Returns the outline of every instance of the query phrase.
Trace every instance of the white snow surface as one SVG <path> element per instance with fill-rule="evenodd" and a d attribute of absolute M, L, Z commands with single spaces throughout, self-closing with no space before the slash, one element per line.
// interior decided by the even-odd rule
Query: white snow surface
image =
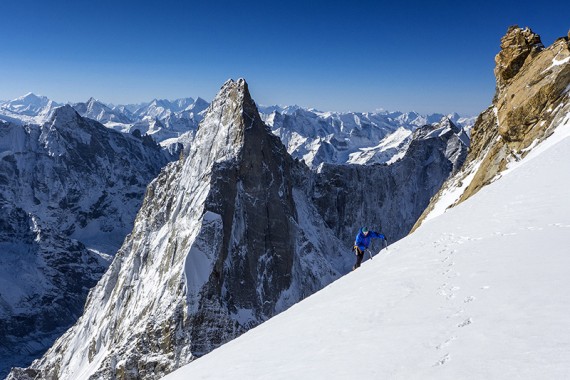
<path fill-rule="evenodd" d="M 401 127 L 400 126 L 396 131 L 386 136 L 377 146 L 366 148 L 360 148 L 358 152 L 349 154 L 348 164 L 359 164 L 364 165 L 368 163 L 393 163 L 404 156 L 412 139 L 412 130 Z"/>
<path fill-rule="evenodd" d="M 466 201 L 424 224 L 413 234 L 382 251 L 359 269 L 249 332 L 167 376 L 166 380 L 199 379 L 456 379 L 570 379 L 570 295 L 569 256 L 570 238 L 570 126 L 566 119 L 552 136 L 502 176 Z"/>

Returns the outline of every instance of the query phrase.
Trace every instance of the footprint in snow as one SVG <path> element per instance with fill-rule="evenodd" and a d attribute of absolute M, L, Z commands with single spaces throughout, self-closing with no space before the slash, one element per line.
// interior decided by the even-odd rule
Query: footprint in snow
<path fill-rule="evenodd" d="M 551 226 L 563 228 L 570 228 L 570 225 L 568 225 L 560 223 L 555 223 L 553 224 L 549 224 L 549 226 Z"/>
<path fill-rule="evenodd" d="M 495 235 L 502 236 L 514 236 L 518 234 L 516 233 L 509 233 L 499 232 L 495 232 Z"/>
<path fill-rule="evenodd" d="M 446 354 L 439 360 L 433 365 L 435 366 L 439 366 L 443 365 L 450 359 L 450 355 L 448 354 Z"/>
<path fill-rule="evenodd" d="M 458 324 L 458 327 L 464 327 L 469 325 L 472 324 L 472 320 L 473 319 L 469 318 L 462 322 L 463 323 Z"/>
<path fill-rule="evenodd" d="M 441 350 L 441 349 L 450 345 L 451 343 L 452 342 L 458 338 L 455 336 L 453 336 L 451 337 L 437 346 L 436 347 L 437 350 Z"/>

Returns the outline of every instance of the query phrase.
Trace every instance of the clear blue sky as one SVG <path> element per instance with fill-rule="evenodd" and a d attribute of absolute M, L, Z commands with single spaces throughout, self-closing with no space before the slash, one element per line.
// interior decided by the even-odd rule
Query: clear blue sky
<path fill-rule="evenodd" d="M 202 97 L 210 101 L 227 78 L 245 77 L 258 104 L 292 104 L 332 111 L 372 111 L 376 109 L 428 112 L 456 112 L 475 115 L 490 104 L 494 89 L 494 56 L 499 50 L 500 39 L 509 25 L 530 26 L 548 44 L 567 33 L 570 26 L 570 1 L 379 1 L 198 1 L 48 1 L 6 0 L 1 4 L 0 49 L 0 99 L 11 99 L 31 91 L 58 101 L 84 101 L 92 96 L 106 102 L 127 103 L 146 101 L 156 98 Z"/>

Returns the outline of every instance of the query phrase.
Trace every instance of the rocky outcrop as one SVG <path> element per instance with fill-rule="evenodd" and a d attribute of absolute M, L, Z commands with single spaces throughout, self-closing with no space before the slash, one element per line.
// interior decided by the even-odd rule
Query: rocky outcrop
<path fill-rule="evenodd" d="M 98 123 L 81 117 L 68 105 L 54 110 L 52 117 L 42 125 L 20 125 L 0 123 L 0 253 L 0 372 L 5 374 L 11 366 L 28 364 L 43 353 L 81 315 L 88 290 L 96 284 L 109 264 L 110 259 L 132 228 L 136 213 L 142 203 L 146 186 L 170 159 L 156 144 L 110 130 Z"/>
<path fill-rule="evenodd" d="M 495 60 L 496 67 L 494 71 L 497 82 L 497 88 L 501 92 L 518 73 L 525 63 L 527 59 L 532 60 L 544 48 L 539 35 L 534 33 L 528 28 L 523 29 L 516 26 L 510 26 L 505 36 L 501 40 L 501 51 L 496 55 Z"/>
<path fill-rule="evenodd" d="M 570 48 L 569 39 L 565 37 L 560 38 L 547 48 L 543 47 L 539 36 L 527 28 L 523 29 L 513 25 L 501 41 L 501 51 L 495 58 L 496 64 L 495 73 L 497 81 L 496 92 L 491 106 L 479 116 L 472 130 L 470 150 L 463 170 L 445 184 L 418 222 L 417 227 L 425 217 L 438 207 L 440 213 L 446 208 L 467 199 L 500 175 L 510 162 L 518 160 L 526 155 L 535 146 L 551 134 L 570 110 Z M 446 204 L 441 203 L 441 199 L 445 199 Z"/>

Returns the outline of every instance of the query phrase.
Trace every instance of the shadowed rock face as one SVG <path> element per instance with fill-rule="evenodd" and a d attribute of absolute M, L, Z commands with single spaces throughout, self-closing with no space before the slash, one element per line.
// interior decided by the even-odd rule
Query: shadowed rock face
<path fill-rule="evenodd" d="M 99 256 L 87 250 L 83 244 L 49 229 L 39 227 L 37 218 L 21 209 L 5 206 L 0 214 L 0 250 L 2 254 L 0 261 L 4 268 L 8 267 L 21 280 L 13 283 L 5 283 L 10 279 L 3 278 L 0 294 L 0 356 L 7 367 L 1 377 L 6 375 L 11 365 L 29 363 L 34 356 L 39 356 L 68 328 L 76 322 L 82 312 L 88 290 L 95 285 L 106 269 L 108 263 Z"/>
<path fill-rule="evenodd" d="M 324 165 L 317 176 L 313 193 L 313 198 L 325 221 L 344 242 L 354 240 L 355 226 L 367 225 L 384 233 L 391 242 L 398 240 L 407 235 L 422 212 L 447 178 L 460 168 L 467 154 L 468 139 L 461 140 L 462 129 L 457 128 L 450 120 L 444 120 L 439 125 L 422 127 L 415 131 L 410 145 L 404 157 L 394 164 L 365 166 L 353 165 Z"/>
<path fill-rule="evenodd" d="M 282 293 L 291 286 L 295 250 L 294 243 L 297 235 L 295 228 L 296 213 L 292 190 L 292 169 L 293 161 L 278 138 L 272 134 L 262 121 L 247 89 L 247 84 L 243 82 L 243 97 L 240 101 L 243 109 L 239 124 L 243 124 L 243 144 L 238 160 L 213 167 L 211 191 L 206 202 L 205 209 L 221 216 L 223 230 L 213 238 L 221 240 L 220 253 L 215 262 L 208 282 L 204 288 L 191 341 L 193 353 L 204 353 L 227 340 L 228 336 L 210 337 L 204 335 L 205 330 L 215 334 L 214 330 L 202 327 L 214 322 L 210 299 L 218 299 L 231 314 L 241 309 L 252 310 L 262 321 L 275 314 L 275 307 Z"/>

